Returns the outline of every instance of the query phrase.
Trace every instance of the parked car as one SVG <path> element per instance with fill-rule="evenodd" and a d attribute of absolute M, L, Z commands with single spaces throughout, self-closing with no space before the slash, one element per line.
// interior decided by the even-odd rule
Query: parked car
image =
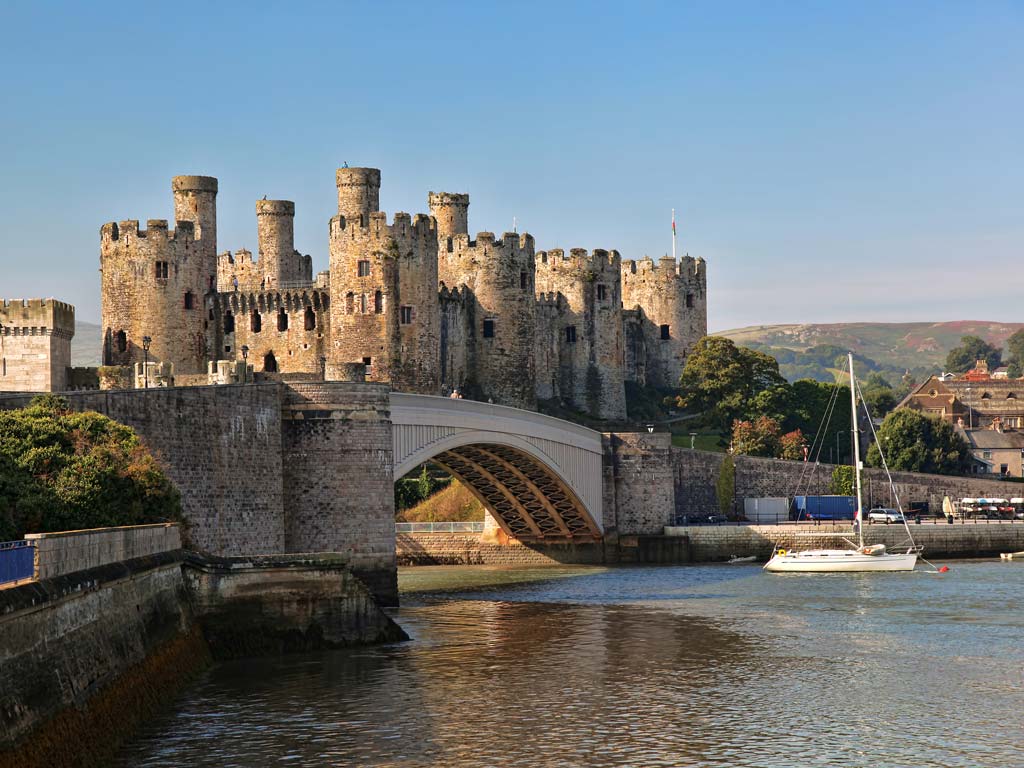
<path fill-rule="evenodd" d="M 879 522 L 887 524 L 894 523 L 904 523 L 904 517 L 902 513 L 897 510 L 889 508 L 879 508 L 870 509 L 867 515 L 867 522 L 872 523 Z"/>

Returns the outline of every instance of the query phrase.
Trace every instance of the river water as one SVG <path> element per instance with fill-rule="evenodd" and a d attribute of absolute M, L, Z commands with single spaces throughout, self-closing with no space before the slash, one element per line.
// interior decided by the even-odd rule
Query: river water
<path fill-rule="evenodd" d="M 168 715 L 152 723 L 122 754 L 119 766 L 640 766 L 915 766 L 1024 766 L 1024 563 L 959 562 L 946 574 L 767 575 L 754 565 L 629 568 L 572 567 L 513 571 L 471 567 L 409 569 L 402 572 L 403 606 L 395 615 L 414 641 L 389 646 L 219 665 L 186 692 Z"/>

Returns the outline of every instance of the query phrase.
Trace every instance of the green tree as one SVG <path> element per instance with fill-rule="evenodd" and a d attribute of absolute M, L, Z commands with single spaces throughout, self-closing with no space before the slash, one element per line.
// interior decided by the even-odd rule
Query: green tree
<path fill-rule="evenodd" d="M 830 490 L 832 494 L 850 496 L 854 494 L 855 488 L 854 467 L 847 465 L 838 465 L 833 468 Z"/>
<path fill-rule="evenodd" d="M 786 382 L 779 372 L 776 360 L 767 354 L 737 346 L 731 340 L 720 337 L 709 336 L 701 339 L 688 359 L 680 379 L 678 403 L 682 408 L 697 412 L 703 412 L 724 431 L 730 427 L 733 421 L 748 413 L 753 399 L 760 393 L 775 387 L 785 386 Z"/>
<path fill-rule="evenodd" d="M 894 470 L 942 474 L 961 474 L 967 471 L 970 461 L 969 447 L 949 423 L 909 409 L 898 409 L 887 416 L 878 432 L 879 442 L 872 445 L 868 451 L 867 463 L 872 466 L 882 466 L 879 444 L 885 446 L 885 456 L 889 467 Z"/>
<path fill-rule="evenodd" d="M 961 338 L 961 344 L 949 351 L 946 360 L 946 370 L 955 373 L 963 373 L 973 368 L 978 360 L 985 360 L 991 371 L 1001 365 L 1001 350 L 977 336 L 966 335 Z"/>
<path fill-rule="evenodd" d="M 1009 369 L 1008 374 L 1014 378 L 1019 378 L 1024 372 L 1024 330 L 1018 330 L 1007 339 L 1006 346 L 1007 355 L 1006 359 Z"/>
<path fill-rule="evenodd" d="M 735 494 L 735 464 L 732 456 L 726 455 L 721 463 L 718 478 L 716 484 L 716 494 L 720 513 L 724 515 L 732 514 Z"/>
<path fill-rule="evenodd" d="M 837 445 L 842 457 L 849 453 L 844 437 L 848 438 L 851 420 L 849 386 L 822 382 L 803 378 L 792 385 L 792 405 L 789 416 L 783 422 L 783 430 L 799 429 L 816 447 L 812 460 L 819 458 L 843 461 L 834 455 Z"/>
<path fill-rule="evenodd" d="M 875 417 L 883 417 L 893 410 L 897 404 L 897 397 L 892 387 L 881 374 L 871 373 L 860 385 L 861 392 L 869 408 L 871 414 Z"/>
<path fill-rule="evenodd" d="M 767 416 L 761 416 L 752 421 L 734 420 L 732 431 L 732 453 L 739 455 L 744 455 L 772 457 L 778 453 L 781 428 L 776 420 Z"/>
<path fill-rule="evenodd" d="M 95 412 L 73 412 L 65 399 L 49 395 L 35 398 L 27 408 L 0 412 L 0 540 L 19 538 L 28 533 L 147 523 L 182 519 L 179 494 L 133 430 Z"/>

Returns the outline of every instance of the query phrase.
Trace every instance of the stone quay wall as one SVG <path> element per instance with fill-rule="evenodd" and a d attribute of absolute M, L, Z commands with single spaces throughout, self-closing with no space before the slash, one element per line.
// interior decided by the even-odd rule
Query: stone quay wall
<path fill-rule="evenodd" d="M 0 590 L 0 768 L 107 765 L 117 747 L 143 719 L 157 712 L 198 671 L 209 663 L 209 654 L 189 608 L 181 572 L 180 553 L 163 553 L 114 563 Z"/>
<path fill-rule="evenodd" d="M 834 465 L 809 463 L 757 457 L 735 456 L 735 484 L 734 513 L 742 515 L 744 498 L 829 494 Z M 719 511 L 716 488 L 724 454 L 672 447 L 671 462 L 674 476 L 676 516 L 713 514 Z M 954 500 L 965 497 L 1008 497 L 1024 495 L 1024 487 L 1000 481 L 967 476 L 952 476 L 894 472 L 892 476 L 896 492 L 905 509 L 913 502 L 928 502 L 932 511 L 940 511 L 943 497 L 947 495 Z M 884 470 L 872 468 L 864 471 L 864 503 L 870 506 L 893 506 L 893 500 Z M 673 520 L 665 520 L 664 525 L 671 524 Z"/>
<path fill-rule="evenodd" d="M 181 549 L 180 527 L 176 524 L 162 523 L 158 524 L 91 529 L 75 531 L 27 534 L 24 538 L 32 543 L 35 549 L 35 579 L 42 580 L 93 568 L 111 563 L 167 552 L 174 552 Z"/>
<path fill-rule="evenodd" d="M 453 565 L 529 566 L 543 566 L 568 563 L 604 563 L 604 547 L 600 542 L 592 544 L 570 544 L 526 545 L 518 541 L 491 542 L 483 540 L 480 533 L 417 533 L 397 534 L 397 561 L 400 566 Z"/>
<path fill-rule="evenodd" d="M 189 522 L 188 542 L 192 547 L 218 555 L 285 552 L 285 533 L 282 491 L 281 385 L 273 384 L 182 387 L 62 393 L 75 409 L 96 411 L 135 429 L 158 458 L 181 493 L 184 513 Z M 28 404 L 31 395 L 0 396 L 0 408 L 17 408 Z"/>
<path fill-rule="evenodd" d="M 680 537 L 688 540 L 690 560 L 698 562 L 726 560 L 734 556 L 753 556 L 767 561 L 775 546 L 787 549 L 805 549 L 811 547 L 844 547 L 843 540 L 854 536 L 851 526 L 765 525 L 705 525 L 666 527 L 666 538 Z M 914 541 L 924 548 L 924 557 L 991 557 L 1003 552 L 1024 551 L 1024 524 L 1008 522 L 957 524 L 932 523 L 910 526 Z M 906 529 L 901 525 L 875 525 L 865 526 L 865 541 L 870 544 L 882 543 L 892 552 L 907 544 Z"/>

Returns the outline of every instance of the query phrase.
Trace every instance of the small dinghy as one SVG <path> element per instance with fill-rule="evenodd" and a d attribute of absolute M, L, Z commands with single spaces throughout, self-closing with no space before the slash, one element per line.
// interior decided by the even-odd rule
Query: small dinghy
<path fill-rule="evenodd" d="M 734 556 L 726 562 L 729 564 L 747 563 L 752 562 L 756 560 L 756 556 L 746 556 L 744 557 Z"/>

